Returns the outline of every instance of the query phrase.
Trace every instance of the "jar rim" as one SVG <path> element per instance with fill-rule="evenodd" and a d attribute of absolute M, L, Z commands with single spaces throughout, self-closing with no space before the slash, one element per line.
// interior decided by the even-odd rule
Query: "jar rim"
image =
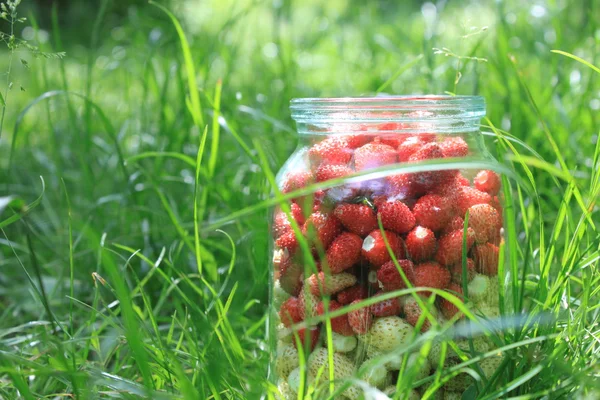
<path fill-rule="evenodd" d="M 295 98 L 291 100 L 290 107 L 292 118 L 299 122 L 325 121 L 330 122 L 359 121 L 411 121 L 449 119 L 479 119 L 485 116 L 485 101 L 482 96 L 450 95 L 403 95 L 399 96 L 350 97 L 328 98 Z"/>

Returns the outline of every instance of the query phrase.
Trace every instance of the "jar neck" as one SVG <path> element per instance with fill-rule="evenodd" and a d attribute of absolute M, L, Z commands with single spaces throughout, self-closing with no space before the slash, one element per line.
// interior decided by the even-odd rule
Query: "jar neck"
<path fill-rule="evenodd" d="M 480 120 L 485 114 L 485 104 L 483 98 L 478 96 L 400 96 L 396 97 L 295 99 L 291 103 L 292 118 L 296 121 L 299 134 L 312 136 L 337 134 L 396 135 L 423 133 L 430 133 L 444 135 L 478 133 Z"/>

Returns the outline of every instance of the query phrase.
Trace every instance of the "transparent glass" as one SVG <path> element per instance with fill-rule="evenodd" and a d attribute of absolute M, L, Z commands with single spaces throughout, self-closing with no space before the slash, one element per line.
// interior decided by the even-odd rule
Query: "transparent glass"
<path fill-rule="evenodd" d="M 500 254 L 505 250 L 503 168 L 487 151 L 478 126 L 485 113 L 485 103 L 482 97 L 460 96 L 403 96 L 397 97 L 308 99 L 292 99 L 291 110 L 299 135 L 299 145 L 277 176 L 282 202 L 274 211 L 272 224 L 273 250 L 269 336 L 272 353 L 270 378 L 278 387 L 278 398 L 372 398 L 374 387 L 393 398 L 419 398 L 426 392 L 459 399 L 466 390 L 477 391 L 499 379 L 503 356 L 488 357 L 469 366 L 480 379 L 456 371 L 463 363 L 499 346 L 492 321 L 500 315 L 503 295 L 499 289 L 506 278 L 498 275 Z M 444 374 L 434 374 L 444 364 Z"/>

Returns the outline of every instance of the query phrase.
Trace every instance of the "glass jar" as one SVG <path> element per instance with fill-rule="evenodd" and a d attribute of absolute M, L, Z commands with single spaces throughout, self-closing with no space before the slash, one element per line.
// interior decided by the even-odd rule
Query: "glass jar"
<path fill-rule="evenodd" d="M 299 145 L 277 176 L 279 205 L 274 211 L 272 230 L 273 241 L 272 282 L 269 330 L 273 358 L 269 375 L 278 388 L 277 398 L 367 398 L 380 391 L 394 398 L 418 398 L 426 392 L 458 399 L 467 389 L 480 394 L 501 380 L 503 357 L 499 353 L 489 357 L 489 352 L 501 345 L 496 326 L 504 296 L 504 270 L 498 260 L 505 250 L 504 203 L 505 170 L 487 151 L 478 125 L 485 112 L 484 98 L 468 96 L 403 96 L 397 97 L 308 99 L 293 99 L 290 107 L 300 135 Z"/>

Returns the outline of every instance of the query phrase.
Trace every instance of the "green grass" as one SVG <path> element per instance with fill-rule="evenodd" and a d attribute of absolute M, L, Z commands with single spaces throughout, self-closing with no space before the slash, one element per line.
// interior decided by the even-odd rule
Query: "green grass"
<path fill-rule="evenodd" d="M 117 15 L 117 3 L 107 0 L 90 9 L 86 21 L 64 21 L 67 11 L 56 8 L 50 21 L 23 2 L 22 14 L 33 27 L 42 52 L 67 51 L 63 60 L 39 58 L 21 52 L 12 61 L 12 91 L 0 84 L 7 111 L 0 138 L 0 398 L 116 398 L 257 399 L 271 387 L 266 378 L 269 350 L 265 335 L 269 275 L 268 211 L 279 199 L 272 197 L 272 176 L 297 144 L 287 105 L 292 97 L 361 95 L 378 92 L 479 94 L 486 97 L 489 119 L 482 121 L 489 148 L 518 178 L 520 185 L 511 193 L 516 236 L 506 238 L 512 249 L 505 265 L 511 270 L 510 305 L 529 312 L 498 339 L 506 355 L 505 371 L 494 388 L 482 381 L 480 398 L 537 398 L 592 399 L 600 397 L 599 359 L 600 251 L 600 112 L 600 7 L 595 1 L 522 3 L 517 1 L 448 2 L 441 8 L 409 2 L 279 1 L 182 1 L 167 5 L 175 19 L 153 5 L 140 3 Z M 434 376 L 438 383 L 462 368 L 477 370 L 474 359 Z M 1 50 L 0 71 L 8 71 L 8 51 Z M 27 59 L 29 70 L 17 58 Z"/>

